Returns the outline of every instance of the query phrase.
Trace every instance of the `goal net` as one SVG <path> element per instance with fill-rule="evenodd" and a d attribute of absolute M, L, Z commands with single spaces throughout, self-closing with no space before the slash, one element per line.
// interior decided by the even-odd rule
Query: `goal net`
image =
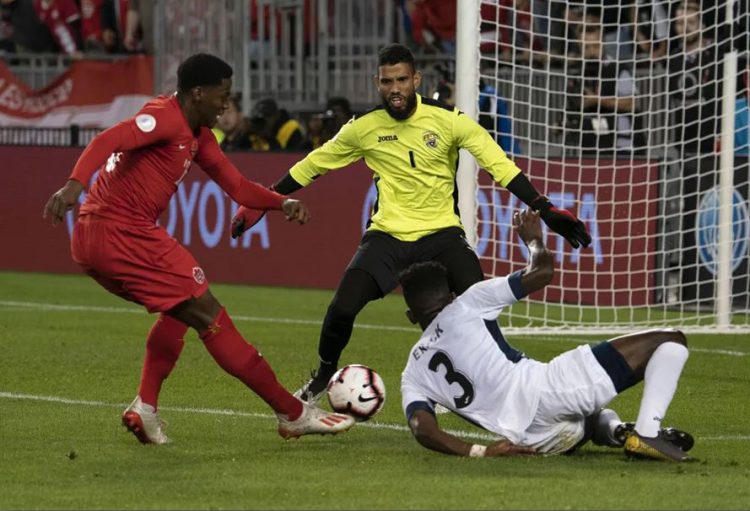
<path fill-rule="evenodd" d="M 550 286 L 511 308 L 506 327 L 524 330 L 607 332 L 669 326 L 691 331 L 750 332 L 750 217 L 748 213 L 748 3 L 630 0 L 603 4 L 523 0 L 477 0 L 474 27 L 481 36 L 470 52 L 460 38 L 475 38 L 459 13 L 457 62 L 472 58 L 480 72 L 473 85 L 479 120 L 537 187 L 559 207 L 570 209 L 586 224 L 594 240 L 588 249 L 574 250 L 558 235 L 545 231 L 548 246 L 554 253 L 557 275 Z M 486 172 L 477 172 L 477 249 L 487 273 L 498 276 L 524 267 L 527 255 L 510 227 L 512 212 L 523 205 L 516 198 L 490 180 Z"/>

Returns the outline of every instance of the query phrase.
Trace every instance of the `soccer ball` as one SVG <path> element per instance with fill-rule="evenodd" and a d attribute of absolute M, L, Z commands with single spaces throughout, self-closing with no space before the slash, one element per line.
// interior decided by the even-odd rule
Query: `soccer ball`
<path fill-rule="evenodd" d="M 330 379 L 327 388 L 327 393 L 330 405 L 334 411 L 350 415 L 360 422 L 367 420 L 379 412 L 384 405 L 386 393 L 384 383 L 380 375 L 370 368 L 359 364 L 352 364 L 339 369 Z"/>

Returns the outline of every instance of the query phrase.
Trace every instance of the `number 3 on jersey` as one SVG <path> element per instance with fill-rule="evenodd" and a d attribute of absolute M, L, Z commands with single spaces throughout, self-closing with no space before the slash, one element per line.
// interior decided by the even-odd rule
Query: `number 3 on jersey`
<path fill-rule="evenodd" d="M 461 409 L 471 404 L 475 396 L 473 385 L 467 377 L 462 373 L 455 370 L 452 362 L 448 355 L 442 351 L 437 351 L 430 360 L 428 366 L 430 370 L 437 373 L 440 366 L 444 366 L 446 370 L 444 377 L 449 384 L 457 383 L 463 389 L 463 394 L 454 398 L 454 403 L 457 409 Z"/>

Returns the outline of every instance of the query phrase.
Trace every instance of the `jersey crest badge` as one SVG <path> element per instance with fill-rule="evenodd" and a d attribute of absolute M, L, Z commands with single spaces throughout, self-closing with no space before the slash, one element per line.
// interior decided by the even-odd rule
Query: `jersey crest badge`
<path fill-rule="evenodd" d="M 438 135 L 431 131 L 427 131 L 423 133 L 423 140 L 428 148 L 436 149 L 438 144 Z"/>
<path fill-rule="evenodd" d="M 195 281 L 199 284 L 203 284 L 205 281 L 205 275 L 203 270 L 199 267 L 194 267 L 193 270 L 193 277 Z"/>

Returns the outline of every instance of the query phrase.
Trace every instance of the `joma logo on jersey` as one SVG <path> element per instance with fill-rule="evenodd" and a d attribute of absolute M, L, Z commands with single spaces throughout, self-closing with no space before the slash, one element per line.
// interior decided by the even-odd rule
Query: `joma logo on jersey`
<path fill-rule="evenodd" d="M 384 135 L 382 136 L 378 136 L 378 143 L 393 141 L 397 141 L 398 139 L 397 135 Z"/>

